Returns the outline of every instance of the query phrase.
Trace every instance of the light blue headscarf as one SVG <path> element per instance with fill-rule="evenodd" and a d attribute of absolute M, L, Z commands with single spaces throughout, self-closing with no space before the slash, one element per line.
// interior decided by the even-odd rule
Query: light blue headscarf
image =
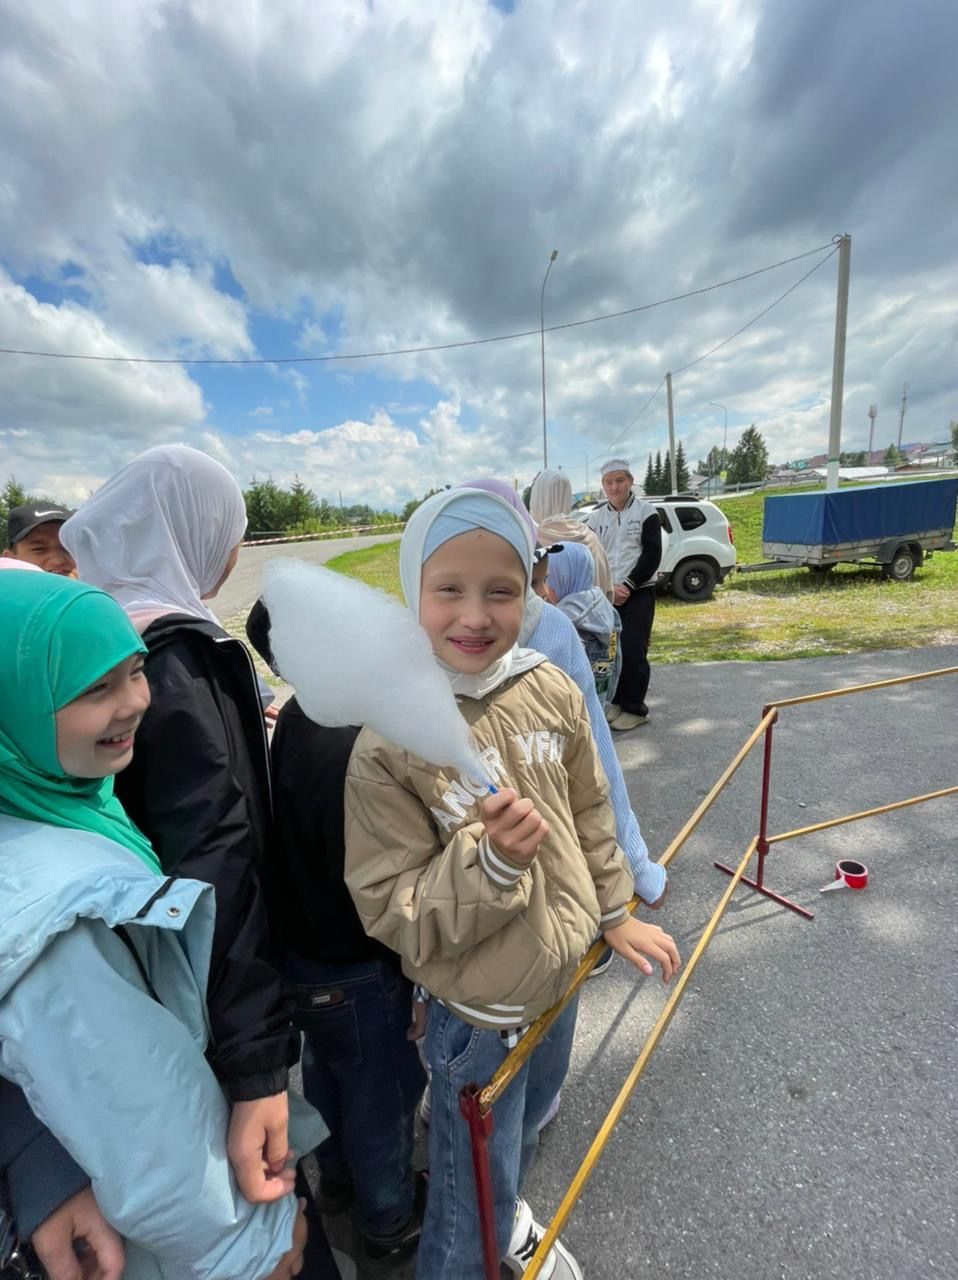
<path fill-rule="evenodd" d="M 599 635 L 610 635 L 617 625 L 617 614 L 605 595 L 594 584 L 594 562 L 590 551 L 582 544 L 566 542 L 561 551 L 549 554 L 547 583 L 555 595 L 558 608 L 568 616 L 577 629 Z"/>

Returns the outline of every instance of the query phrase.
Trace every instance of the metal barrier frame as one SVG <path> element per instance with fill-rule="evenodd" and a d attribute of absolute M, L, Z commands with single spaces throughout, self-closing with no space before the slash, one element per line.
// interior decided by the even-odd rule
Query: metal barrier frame
<path fill-rule="evenodd" d="M 782 708 L 949 675 L 958 675 L 958 665 L 922 673 L 835 689 L 773 702 L 764 707 L 759 723 L 659 859 L 666 868 L 690 837 L 729 781 L 762 737 L 764 741 L 758 834 L 750 841 L 737 868 L 717 862 L 713 864 L 731 878 L 619 1092 L 604 1119 L 524 1273 L 524 1280 L 535 1280 L 585 1186 L 652 1055 L 667 1027 L 740 882 L 810 921 L 814 913 L 765 885 L 765 862 L 772 844 L 957 793 L 958 785 L 777 834 L 767 835 L 774 727 Z M 494 1128 L 492 1108 L 524 1066 L 540 1041 L 585 981 L 606 945 L 601 939 L 592 946 L 579 965 L 566 992 L 554 1006 L 537 1018 L 484 1087 L 472 1083 L 460 1093 L 460 1109 L 469 1128 L 486 1280 L 499 1280 L 500 1268 L 487 1142 Z M 749 879 L 744 873 L 753 855 L 758 855 L 755 877 Z M 635 897 L 628 906 L 631 913 L 640 902 Z"/>

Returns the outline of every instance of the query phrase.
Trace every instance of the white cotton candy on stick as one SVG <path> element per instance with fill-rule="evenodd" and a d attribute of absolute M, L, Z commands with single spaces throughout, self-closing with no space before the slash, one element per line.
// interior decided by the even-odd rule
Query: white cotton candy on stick
<path fill-rule="evenodd" d="M 298 702 L 309 719 L 326 726 L 365 725 L 388 740 L 438 766 L 455 766 L 472 777 L 491 784 L 445 676 L 438 666 L 427 637 L 407 609 L 381 591 L 327 569 L 292 559 L 276 559 L 265 565 L 263 598 L 270 615 L 270 645 L 277 669 L 294 688 Z"/>

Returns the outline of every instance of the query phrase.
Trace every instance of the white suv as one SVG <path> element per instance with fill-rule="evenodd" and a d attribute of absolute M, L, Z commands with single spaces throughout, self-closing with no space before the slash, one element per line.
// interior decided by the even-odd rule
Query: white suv
<path fill-rule="evenodd" d="M 657 586 L 662 591 L 671 590 L 676 597 L 689 602 L 703 602 L 711 597 L 717 583 L 723 582 L 736 563 L 736 554 L 730 525 L 723 513 L 714 503 L 687 496 L 647 497 L 658 512 L 663 531 L 663 554 L 657 577 Z M 600 504 L 592 504 L 577 510 L 574 514 L 584 520 Z"/>
<path fill-rule="evenodd" d="M 663 554 L 657 577 L 660 590 L 670 589 L 675 596 L 688 602 L 701 602 L 711 598 L 716 583 L 723 582 L 737 562 L 731 527 L 723 512 L 711 501 L 674 496 L 648 499 L 656 508 L 663 528 Z"/>

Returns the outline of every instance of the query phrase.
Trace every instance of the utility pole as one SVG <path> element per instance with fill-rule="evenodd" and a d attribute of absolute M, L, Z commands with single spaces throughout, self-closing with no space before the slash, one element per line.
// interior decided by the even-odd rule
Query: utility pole
<path fill-rule="evenodd" d="M 674 495 L 677 491 L 677 477 L 673 403 L 672 380 L 671 372 L 666 373 L 668 419 L 669 449 L 671 493 Z"/>
<path fill-rule="evenodd" d="M 544 333 L 544 292 L 551 268 L 558 255 L 558 249 L 553 249 L 542 283 L 540 294 L 540 335 L 541 369 L 542 424 L 543 434 L 543 468 L 548 469 L 548 455 L 546 409 L 546 387 Z"/>
<path fill-rule="evenodd" d="M 903 386 L 899 417 L 898 439 L 897 443 L 899 452 L 901 451 L 904 418 L 907 410 L 907 396 L 909 385 L 907 381 Z"/>
<path fill-rule="evenodd" d="M 874 428 L 875 420 L 878 413 L 878 404 L 871 404 L 868 410 L 868 415 L 870 422 L 868 450 L 868 454 L 866 460 L 866 465 L 870 466 L 873 448 Z"/>
<path fill-rule="evenodd" d="M 850 265 L 851 238 L 847 233 L 840 238 L 832 385 L 830 413 L 826 490 L 837 490 L 839 485 L 839 475 L 844 374 Z"/>

